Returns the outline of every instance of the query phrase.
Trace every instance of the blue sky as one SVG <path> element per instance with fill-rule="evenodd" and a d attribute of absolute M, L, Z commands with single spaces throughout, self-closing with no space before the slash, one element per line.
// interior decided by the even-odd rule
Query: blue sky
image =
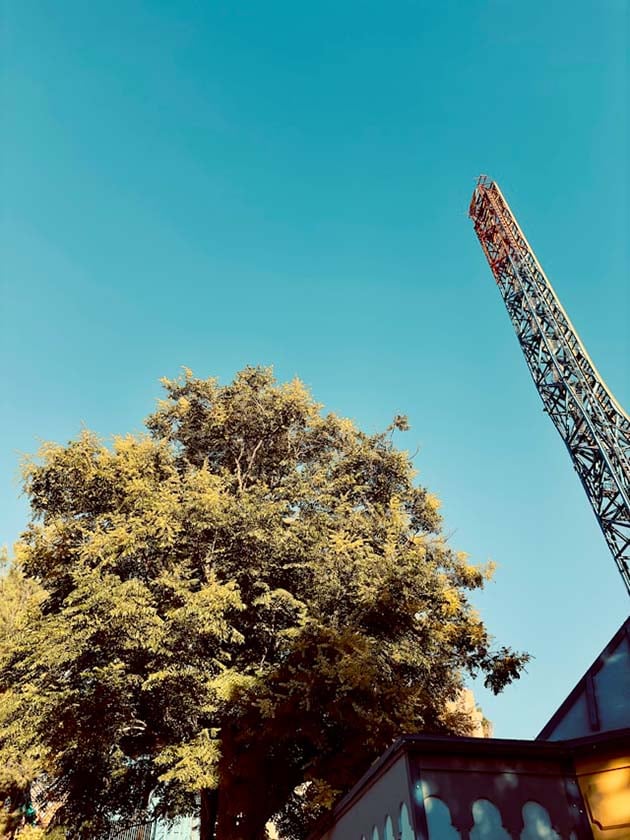
<path fill-rule="evenodd" d="M 373 431 L 405 412 L 413 427 L 399 442 L 417 455 L 420 480 L 441 497 L 450 543 L 481 563 L 491 558 L 499 564 L 495 581 L 475 601 L 498 640 L 533 652 L 529 673 L 497 699 L 478 693 L 499 737 L 530 737 L 536 734 L 628 613 L 627 596 L 560 438 L 543 413 L 501 299 L 465 212 L 479 172 L 496 177 L 591 355 L 621 404 L 630 407 L 629 286 L 629 11 L 626 0 L 559 2 L 367 2 L 269 3 L 4 0 L 2 111 L 2 313 L 0 346 L 5 373 L 0 428 L 0 541 L 11 545 L 27 519 L 16 476 L 20 452 L 32 452 L 43 438 L 65 442 L 85 425 L 106 436 L 140 429 L 160 392 L 158 379 L 188 365 L 200 376 L 218 375 L 226 382 L 245 364 L 273 364 L 280 380 L 299 375 L 325 405 Z"/>

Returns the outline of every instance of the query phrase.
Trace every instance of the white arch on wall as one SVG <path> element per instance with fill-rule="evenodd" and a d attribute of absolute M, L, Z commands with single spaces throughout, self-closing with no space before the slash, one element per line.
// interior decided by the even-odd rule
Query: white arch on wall
<path fill-rule="evenodd" d="M 425 798 L 424 803 L 429 835 L 429 840 L 461 840 L 461 836 L 458 830 L 453 826 L 451 813 L 447 804 L 441 798 L 431 795 Z"/>
<path fill-rule="evenodd" d="M 533 801 L 527 801 L 522 809 L 524 827 L 520 835 L 520 840 L 562 840 L 561 836 L 554 830 L 551 822 L 551 818 L 547 809 L 538 803 Z"/>
<path fill-rule="evenodd" d="M 395 840 L 394 833 L 393 822 L 391 816 L 387 813 L 384 825 L 384 832 L 383 834 L 384 840 Z"/>
<path fill-rule="evenodd" d="M 414 840 L 414 834 L 410 819 L 409 812 L 406 804 L 404 802 L 400 804 L 398 816 L 398 832 L 399 840 Z"/>
<path fill-rule="evenodd" d="M 497 806 L 491 801 L 487 799 L 479 799 L 474 802 L 472 808 L 472 813 L 474 821 L 474 825 L 470 833 L 470 840 L 513 840 L 503 826 L 502 816 Z"/>

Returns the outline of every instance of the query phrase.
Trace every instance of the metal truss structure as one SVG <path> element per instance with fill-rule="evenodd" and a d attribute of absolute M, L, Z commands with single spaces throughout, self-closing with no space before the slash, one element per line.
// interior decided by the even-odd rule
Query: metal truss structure
<path fill-rule="evenodd" d="M 477 235 L 503 298 L 533 379 L 547 412 L 565 443 L 626 587 L 630 595 L 630 419 L 609 391 L 593 364 L 496 183 L 482 175 L 473 194 L 469 212 Z"/>

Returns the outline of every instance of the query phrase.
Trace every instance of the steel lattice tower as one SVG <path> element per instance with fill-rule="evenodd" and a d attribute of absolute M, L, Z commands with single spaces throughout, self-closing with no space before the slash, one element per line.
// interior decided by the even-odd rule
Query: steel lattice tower
<path fill-rule="evenodd" d="M 627 589 L 630 595 L 630 419 L 607 388 L 592 362 L 496 183 L 482 175 L 477 183 L 469 210 L 476 232 L 505 303 L 533 379 L 547 412 L 565 443 Z"/>

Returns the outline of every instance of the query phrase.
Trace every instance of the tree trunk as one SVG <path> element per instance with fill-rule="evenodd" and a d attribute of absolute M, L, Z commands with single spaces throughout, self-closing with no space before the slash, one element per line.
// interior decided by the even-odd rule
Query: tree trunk
<path fill-rule="evenodd" d="M 200 812 L 200 840 L 215 840 L 216 834 L 216 827 L 218 811 L 218 799 L 219 793 L 218 789 L 202 789 L 200 796 L 201 805 Z"/>
<path fill-rule="evenodd" d="M 239 815 L 237 822 L 233 817 L 227 817 L 223 814 L 221 818 L 217 819 L 215 840 L 268 840 L 268 836 L 266 828 L 266 820 L 260 813 L 256 815 L 248 813 Z"/>

